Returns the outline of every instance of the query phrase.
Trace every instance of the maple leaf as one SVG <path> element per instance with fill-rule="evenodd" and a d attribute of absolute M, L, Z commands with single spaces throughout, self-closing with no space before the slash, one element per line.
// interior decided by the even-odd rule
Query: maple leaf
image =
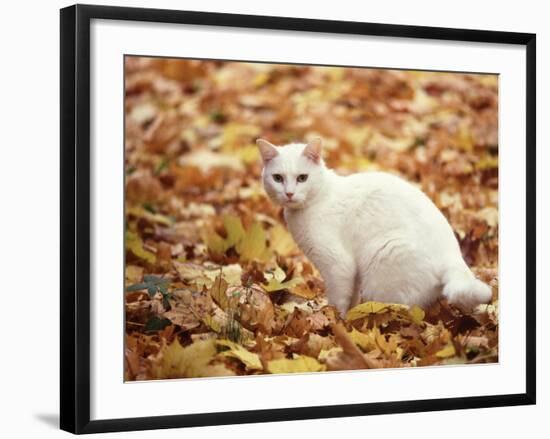
<path fill-rule="evenodd" d="M 232 215 L 225 215 L 223 218 L 224 227 L 227 233 L 227 238 L 225 241 L 225 245 L 229 248 L 235 245 L 241 241 L 245 237 L 246 233 L 240 218 Z"/>
<path fill-rule="evenodd" d="M 219 275 L 215 280 L 210 290 L 210 294 L 213 299 L 222 309 L 222 310 L 227 311 L 230 307 L 230 301 L 226 293 L 228 286 L 227 282 L 221 277 Z"/>
<path fill-rule="evenodd" d="M 268 280 L 268 284 L 263 284 L 264 289 L 268 292 L 274 292 L 286 289 L 291 289 L 303 283 L 303 280 L 300 278 L 294 278 L 287 281 L 284 281 L 286 274 L 281 268 L 277 266 L 275 270 L 268 272 L 264 273 L 264 277 Z"/>
<path fill-rule="evenodd" d="M 294 285 L 290 285 L 286 287 L 293 295 L 307 299 L 311 299 L 315 298 L 318 294 L 308 286 L 308 284 L 304 282 L 299 278 L 294 279 L 300 279 L 300 282 L 298 282 Z"/>
<path fill-rule="evenodd" d="M 254 222 L 241 241 L 236 246 L 236 250 L 243 261 L 251 261 L 256 260 L 265 262 L 271 258 L 271 252 L 267 247 L 267 241 L 266 234 L 262 226 L 259 222 Z"/>
<path fill-rule="evenodd" d="M 156 255 L 150 251 L 144 248 L 143 243 L 141 239 L 137 233 L 131 231 L 127 231 L 126 234 L 125 245 L 126 243 L 126 249 L 133 253 L 137 257 L 151 264 L 156 264 Z"/>
<path fill-rule="evenodd" d="M 258 355 L 249 351 L 242 346 L 238 344 L 228 340 L 217 340 L 217 344 L 220 346 L 224 346 L 230 348 L 227 350 L 222 352 L 222 355 L 235 358 L 241 361 L 248 369 L 253 370 L 259 370 L 263 369 L 262 363 Z"/>
<path fill-rule="evenodd" d="M 404 310 L 408 310 L 408 306 L 399 304 L 391 304 L 371 301 L 362 303 L 349 310 L 346 315 L 346 320 L 355 320 L 364 317 L 368 316 L 371 314 L 376 314 L 388 311 L 393 311 L 398 312 Z"/>
<path fill-rule="evenodd" d="M 160 351 L 153 367 L 153 374 L 155 378 L 162 379 L 170 378 L 199 377 L 229 375 L 234 375 L 233 372 L 222 365 L 214 365 L 210 364 L 217 353 L 216 344 L 214 339 L 203 340 L 197 341 L 186 347 L 182 347 L 177 339 L 172 343 L 165 347 Z"/>
<path fill-rule="evenodd" d="M 126 281 L 129 284 L 134 284 L 138 283 L 142 280 L 144 271 L 143 267 L 135 265 L 131 265 L 127 264 L 125 269 L 125 273 Z"/>
<path fill-rule="evenodd" d="M 296 373 L 313 372 L 317 372 L 326 370 L 326 367 L 314 358 L 303 355 L 296 355 L 291 359 L 286 358 L 269 361 L 267 367 L 268 372 L 274 374 Z"/>
<path fill-rule="evenodd" d="M 447 358 L 452 357 L 456 355 L 456 351 L 454 346 L 452 344 L 448 344 L 447 346 L 442 349 L 438 351 L 437 351 L 435 355 L 440 358 Z"/>
<path fill-rule="evenodd" d="M 352 330 L 349 334 L 349 336 L 354 343 L 363 349 L 363 351 L 368 352 L 376 347 L 376 342 L 375 338 L 372 333 L 366 334 L 361 332 L 354 328 Z"/>

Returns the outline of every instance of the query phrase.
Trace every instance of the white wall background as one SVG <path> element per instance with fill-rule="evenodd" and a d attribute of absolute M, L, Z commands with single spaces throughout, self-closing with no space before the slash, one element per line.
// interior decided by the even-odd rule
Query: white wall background
<path fill-rule="evenodd" d="M 0 291 L 1 308 L 0 327 L 1 338 L 0 349 L 0 431 L 4 437 L 58 437 L 66 434 L 58 430 L 58 389 L 59 191 L 59 106 L 59 8 L 71 3 L 57 0 L 46 2 L 28 1 L 4 3 L 0 17 Z M 362 2 L 347 0 L 327 3 L 283 0 L 265 2 L 238 0 L 137 1 L 107 0 L 89 3 L 286 16 L 529 32 L 537 33 L 538 191 L 538 353 L 538 406 L 307 421 L 129 433 L 123 436 L 167 438 L 172 437 L 203 438 L 235 437 L 282 438 L 308 435 L 320 438 L 339 436 L 431 438 L 519 437 L 531 431 L 544 431 L 543 416 L 550 408 L 550 381 L 544 372 L 549 366 L 548 350 L 541 349 L 548 344 L 549 323 L 545 320 L 543 291 L 548 288 L 548 281 L 541 276 L 550 258 L 548 254 L 549 234 L 544 224 L 548 219 L 548 207 L 543 203 L 550 178 L 543 170 L 550 165 L 548 152 L 541 147 L 549 142 L 548 128 L 550 89 L 546 78 L 550 77 L 549 53 L 550 36 L 544 2 L 529 0 L 518 2 L 456 0 L 452 2 L 393 0 L 389 2 Z M 104 437 L 123 437 L 110 434 Z"/>

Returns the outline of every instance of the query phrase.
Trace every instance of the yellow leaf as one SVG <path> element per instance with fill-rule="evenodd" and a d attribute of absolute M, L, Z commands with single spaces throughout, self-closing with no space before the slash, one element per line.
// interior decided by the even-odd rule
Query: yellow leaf
<path fill-rule="evenodd" d="M 476 169 L 480 170 L 484 170 L 489 169 L 498 168 L 499 163 L 498 161 L 498 157 L 496 157 L 488 155 L 488 156 L 482 158 L 477 161 L 474 165 Z"/>
<path fill-rule="evenodd" d="M 258 260 L 264 262 L 268 260 L 270 256 L 270 252 L 267 248 L 266 241 L 266 235 L 262 225 L 258 222 L 254 222 L 241 241 L 236 246 L 236 251 L 240 254 L 241 260 L 246 261 Z"/>
<path fill-rule="evenodd" d="M 261 87 L 263 85 L 267 83 L 270 78 L 269 73 L 267 72 L 260 72 L 254 77 L 253 81 L 253 85 L 257 87 Z"/>
<path fill-rule="evenodd" d="M 241 361 L 248 369 L 254 370 L 262 370 L 263 368 L 261 361 L 258 355 L 249 351 L 242 346 L 229 340 L 218 340 L 217 343 L 218 345 L 227 347 L 230 349 L 221 353 L 225 356 L 235 358 Z"/>
<path fill-rule="evenodd" d="M 296 245 L 292 237 L 288 231 L 281 225 L 277 223 L 270 231 L 270 248 L 279 254 L 279 255 L 286 256 L 293 254 L 297 249 Z"/>
<path fill-rule="evenodd" d="M 229 265 L 214 267 L 204 267 L 204 275 L 213 283 L 220 274 L 220 272 L 223 279 L 231 286 L 240 286 L 241 284 L 242 267 L 238 264 L 229 264 Z"/>
<path fill-rule="evenodd" d="M 249 144 L 251 145 L 246 145 L 238 149 L 236 152 L 244 164 L 254 163 L 258 162 L 259 158 L 259 152 L 258 147 L 254 144 Z"/>
<path fill-rule="evenodd" d="M 469 128 L 464 122 L 459 128 L 456 138 L 458 144 L 457 146 L 463 150 L 471 152 L 474 147 L 474 142 Z"/>
<path fill-rule="evenodd" d="M 260 128 L 256 125 L 248 124 L 244 124 L 229 122 L 224 125 L 222 136 L 222 147 L 225 152 L 231 152 L 244 144 L 242 143 L 249 143 L 253 139 L 260 135 Z"/>
<path fill-rule="evenodd" d="M 326 366 L 322 364 L 315 359 L 314 358 L 302 355 L 297 355 L 292 359 L 280 359 L 269 361 L 267 367 L 267 371 L 273 374 L 284 373 L 294 373 L 313 372 L 317 372 L 326 370 Z"/>
<path fill-rule="evenodd" d="M 182 263 L 174 260 L 173 264 L 176 269 L 181 280 L 187 284 L 195 284 L 200 290 L 205 285 L 208 289 L 212 285 L 213 281 L 206 273 L 206 270 L 201 266 L 197 264 L 189 263 Z"/>
<path fill-rule="evenodd" d="M 414 305 L 410 308 L 409 312 L 414 323 L 419 324 L 423 322 L 425 315 L 425 313 L 423 309 L 416 305 Z"/>
<path fill-rule="evenodd" d="M 306 299 L 312 299 L 316 297 L 317 293 L 309 288 L 309 286 L 305 283 L 300 283 L 293 287 L 290 287 L 289 290 L 292 294 Z"/>
<path fill-rule="evenodd" d="M 227 239 L 225 240 L 226 248 L 229 248 L 235 245 L 243 239 L 245 235 L 245 231 L 243 227 L 242 223 L 239 217 L 231 215 L 224 215 L 223 220 L 224 226 L 227 233 Z"/>
<path fill-rule="evenodd" d="M 177 338 L 173 343 L 165 347 L 160 351 L 159 356 L 153 367 L 153 375 L 157 378 L 161 379 L 170 378 L 197 377 L 203 377 L 217 375 L 233 375 L 233 372 L 219 365 L 211 366 L 210 364 L 217 352 L 214 339 L 197 341 L 186 347 L 182 347 Z"/>
<path fill-rule="evenodd" d="M 138 266 L 134 265 L 126 265 L 125 274 L 127 284 L 129 285 L 141 282 L 143 278 L 143 271 L 144 271 L 143 267 Z"/>
<path fill-rule="evenodd" d="M 354 328 L 348 334 L 354 343 L 360 347 L 366 352 L 371 350 L 376 347 L 375 335 L 371 334 L 366 334 L 361 332 Z"/>
<path fill-rule="evenodd" d="M 339 354 L 343 352 L 343 351 L 342 347 L 338 346 L 327 349 L 323 349 L 319 352 L 318 359 L 326 363 L 328 359 L 338 357 Z"/>
<path fill-rule="evenodd" d="M 226 241 L 213 230 L 203 232 L 201 237 L 210 252 L 215 255 L 220 256 L 224 254 L 228 248 Z"/>
<path fill-rule="evenodd" d="M 268 284 L 263 285 L 264 289 L 268 292 L 273 292 L 282 290 L 287 289 L 291 289 L 302 283 L 304 281 L 300 278 L 294 278 L 290 280 L 285 282 L 281 282 L 274 278 L 273 278 L 268 281 Z"/>
<path fill-rule="evenodd" d="M 381 313 L 389 311 L 399 312 L 408 310 L 408 307 L 405 305 L 397 304 L 393 304 L 378 302 L 371 301 L 369 302 L 365 302 L 358 305 L 348 311 L 346 317 L 347 320 L 355 320 L 373 314 Z"/>
<path fill-rule="evenodd" d="M 223 329 L 223 327 L 220 321 L 213 316 L 211 315 L 205 315 L 201 320 L 212 330 L 217 333 L 221 333 Z"/>
<path fill-rule="evenodd" d="M 210 290 L 210 294 L 214 301 L 223 309 L 221 310 L 227 311 L 230 307 L 230 301 L 226 293 L 228 286 L 227 282 L 221 277 L 217 276 Z"/>
<path fill-rule="evenodd" d="M 130 251 L 137 257 L 146 261 L 151 264 L 156 264 L 156 255 L 143 247 L 143 243 L 141 239 L 137 233 L 130 231 L 126 231 L 126 249 Z"/>
<path fill-rule="evenodd" d="M 283 282 L 286 277 L 286 274 L 278 265 L 275 270 L 264 273 L 264 277 L 268 280 L 268 284 L 263 284 L 264 289 L 268 292 L 280 291 L 280 290 L 293 288 L 294 287 L 302 282 L 302 279 L 298 277 L 287 281 Z"/>
<path fill-rule="evenodd" d="M 436 351 L 436 356 L 440 358 L 447 358 L 452 357 L 456 355 L 456 351 L 453 344 L 450 343 L 444 348 L 437 352 Z"/>
<path fill-rule="evenodd" d="M 151 222 L 156 223 L 167 226 L 171 226 L 173 224 L 173 220 L 166 216 L 158 213 L 153 213 L 140 206 L 134 206 L 126 209 L 126 215 L 131 215 L 135 216 L 139 218 L 143 218 Z"/>

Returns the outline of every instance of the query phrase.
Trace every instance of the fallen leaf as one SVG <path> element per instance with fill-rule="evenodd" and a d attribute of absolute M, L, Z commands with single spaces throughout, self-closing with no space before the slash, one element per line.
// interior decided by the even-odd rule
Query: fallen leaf
<path fill-rule="evenodd" d="M 326 367 L 313 358 L 302 355 L 296 355 L 291 359 L 286 359 L 288 358 L 273 360 L 268 362 L 267 369 L 269 373 L 276 374 L 301 373 L 308 372 L 317 372 L 326 370 Z"/>
<path fill-rule="evenodd" d="M 288 286 L 285 288 L 289 289 L 290 293 L 296 296 L 301 297 L 307 299 L 311 299 L 316 298 L 318 294 L 308 286 L 308 284 L 302 281 L 292 286 Z M 299 277 L 295 279 L 300 279 Z"/>
<path fill-rule="evenodd" d="M 376 347 L 376 343 L 375 339 L 372 334 L 366 334 L 361 332 L 354 328 L 352 330 L 349 334 L 349 336 L 354 343 L 363 349 L 363 351 L 367 352 Z"/>
<path fill-rule="evenodd" d="M 228 249 L 241 241 L 245 236 L 245 230 L 239 217 L 231 215 L 225 215 L 223 218 L 224 227 L 227 233 L 227 239 L 224 241 Z"/>
<path fill-rule="evenodd" d="M 370 368 L 371 365 L 364 356 L 341 323 L 339 323 L 332 326 L 336 341 L 342 349 L 342 351 L 333 356 L 327 357 L 326 362 L 328 370 L 343 370 L 366 369 Z"/>
<path fill-rule="evenodd" d="M 143 242 L 137 233 L 131 231 L 127 231 L 126 234 L 126 241 L 125 239 L 126 248 L 137 257 L 151 264 L 156 264 L 156 255 L 150 251 L 146 250 L 143 246 Z"/>
<path fill-rule="evenodd" d="M 232 371 L 220 365 L 215 366 L 210 364 L 217 352 L 215 340 L 211 339 L 202 341 L 197 341 L 186 347 L 182 347 L 177 339 L 172 343 L 165 347 L 160 351 L 153 367 L 153 374 L 156 379 L 195 377 L 201 377 L 227 375 L 235 375 Z"/>
<path fill-rule="evenodd" d="M 144 271 L 143 267 L 127 264 L 126 267 L 125 272 L 126 282 L 128 285 L 132 284 L 136 284 L 142 281 L 143 277 L 143 273 Z"/>
<path fill-rule="evenodd" d="M 388 311 L 396 311 L 394 312 L 404 311 L 408 310 L 408 306 L 400 304 L 391 304 L 371 301 L 362 303 L 349 310 L 346 315 L 346 320 L 355 320 L 360 318 L 369 316 L 371 314 L 376 314 Z"/>
<path fill-rule="evenodd" d="M 440 358 L 447 358 L 452 357 L 456 355 L 456 351 L 454 345 L 450 344 L 447 345 L 447 346 L 437 352 L 436 353 L 435 355 Z"/>
<path fill-rule="evenodd" d="M 409 310 L 409 312 L 412 318 L 413 322 L 417 324 L 421 324 L 423 322 L 425 315 L 425 313 L 423 309 L 416 305 L 413 305 Z"/>
<path fill-rule="evenodd" d="M 270 257 L 270 252 L 267 247 L 265 231 L 259 222 L 254 222 L 241 241 L 236 245 L 236 249 L 243 261 L 251 261 L 256 260 L 266 262 Z"/>
<path fill-rule="evenodd" d="M 227 350 L 222 352 L 222 355 L 229 357 L 236 358 L 242 362 L 248 369 L 253 370 L 262 370 L 263 366 L 258 355 L 249 351 L 242 346 L 229 340 L 217 340 L 217 344 L 220 346 L 224 346 L 230 348 Z"/>
<path fill-rule="evenodd" d="M 228 287 L 227 283 L 222 277 L 218 276 L 213 283 L 209 293 L 216 303 L 220 306 L 223 311 L 227 311 L 231 306 L 230 300 L 226 293 Z"/>

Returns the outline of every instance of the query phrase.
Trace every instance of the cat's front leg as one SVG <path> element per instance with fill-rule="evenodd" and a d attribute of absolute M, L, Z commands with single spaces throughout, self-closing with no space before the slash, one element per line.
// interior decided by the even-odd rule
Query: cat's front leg
<path fill-rule="evenodd" d="M 343 319 L 350 307 L 354 293 L 355 281 L 355 268 L 353 264 L 345 261 L 338 261 L 331 265 L 319 269 L 325 282 L 325 288 L 329 304 L 335 307 L 339 312 Z"/>

